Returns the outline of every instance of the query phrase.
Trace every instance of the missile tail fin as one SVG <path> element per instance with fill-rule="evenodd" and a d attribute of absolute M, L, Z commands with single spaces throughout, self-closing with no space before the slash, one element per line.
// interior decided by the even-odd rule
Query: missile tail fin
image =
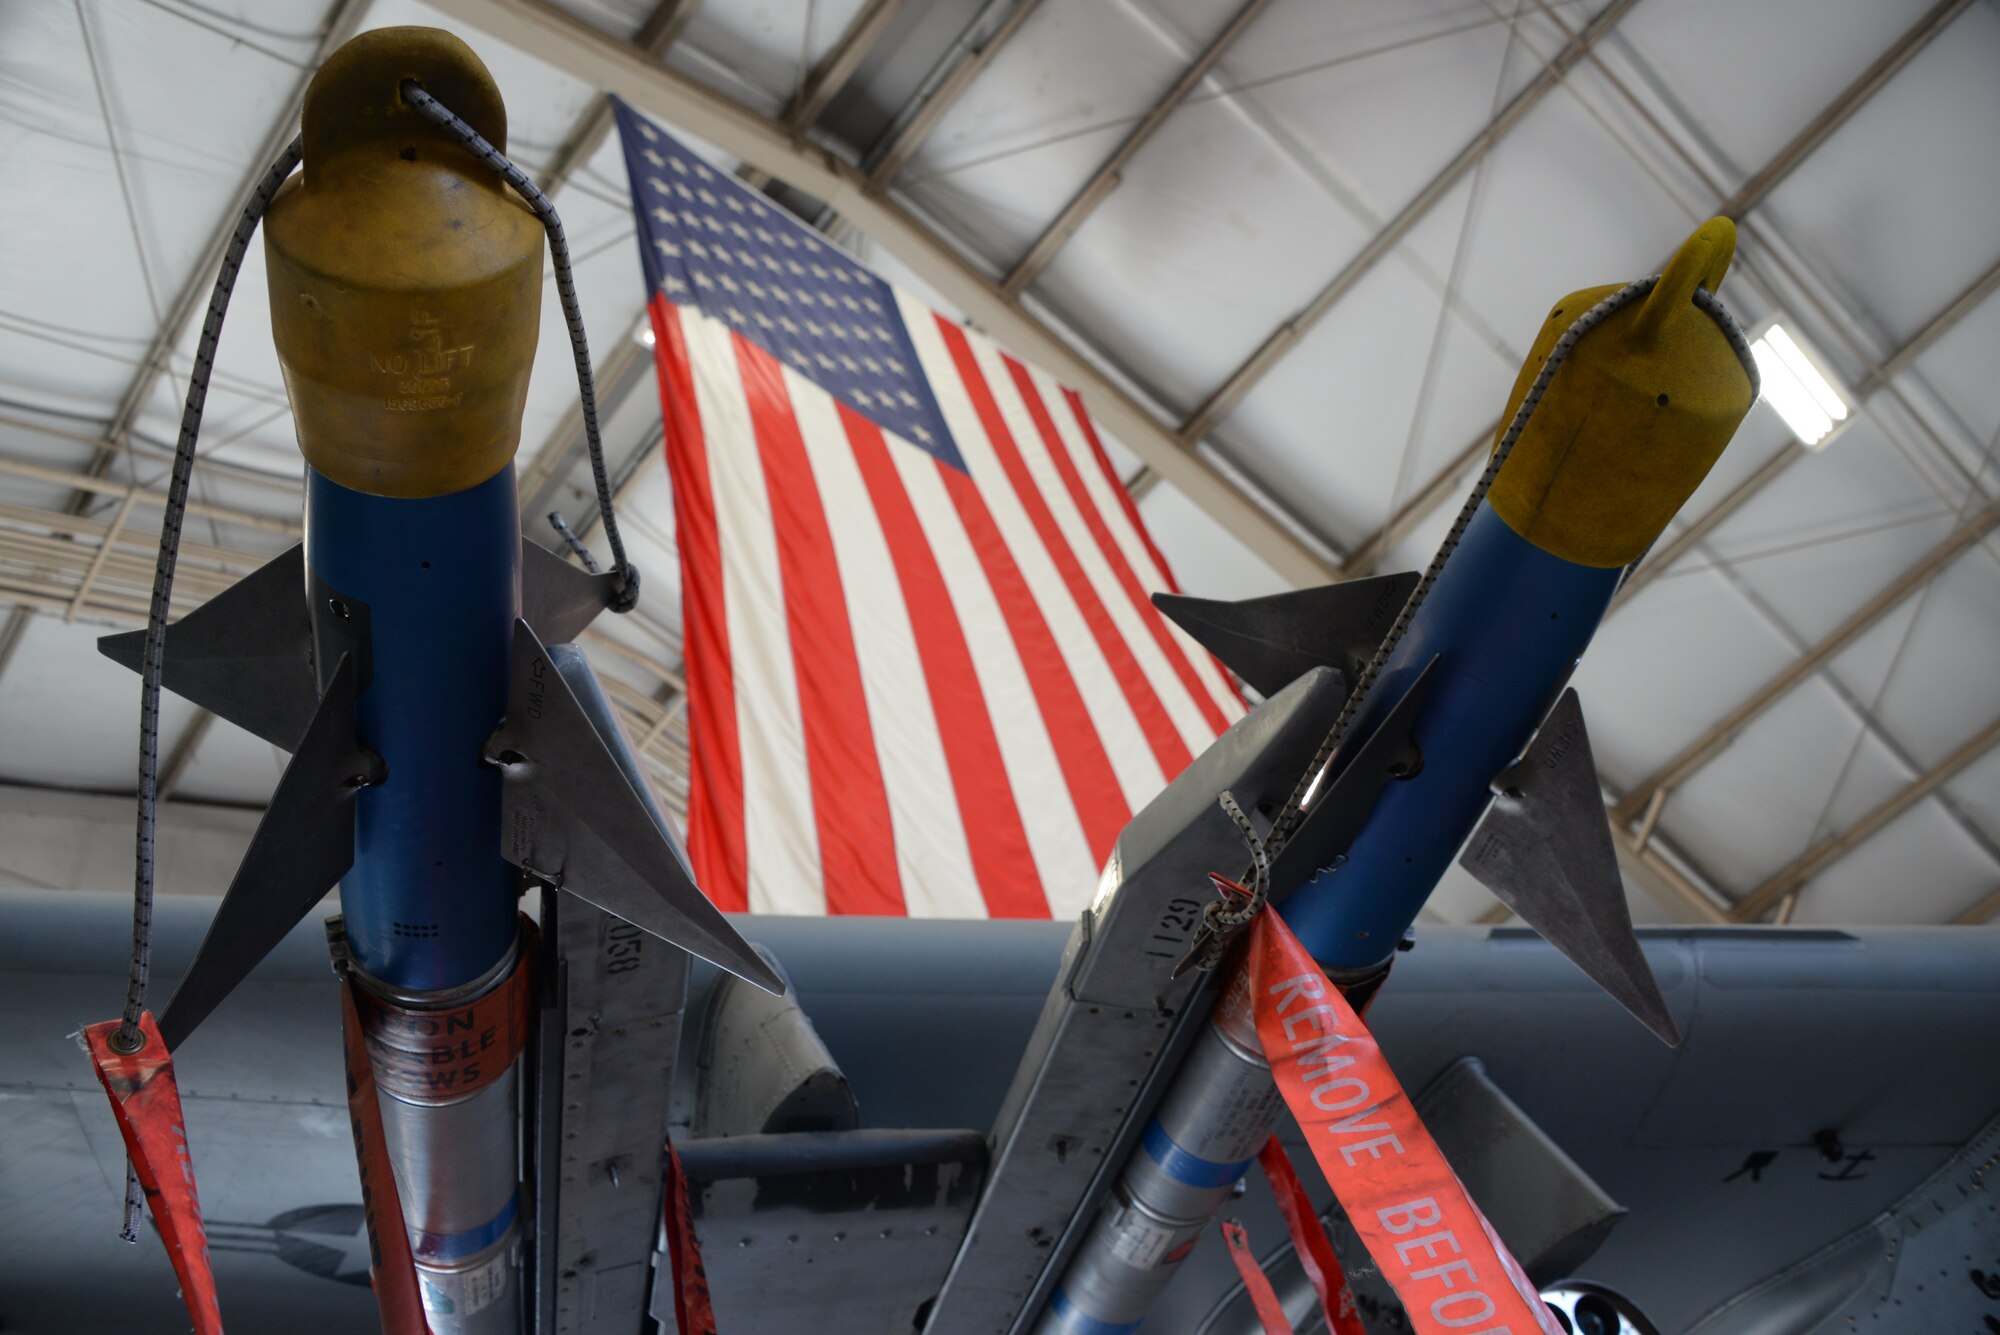
<path fill-rule="evenodd" d="M 165 638 L 163 686 L 286 751 L 296 749 L 314 716 L 320 695 L 312 673 L 307 579 L 302 546 L 294 546 L 169 627 Z M 103 636 L 98 641 L 100 653 L 138 672 L 143 664 L 145 630 Z"/>
<path fill-rule="evenodd" d="M 361 788 L 383 779 L 382 761 L 358 742 L 354 723 L 355 671 L 351 659 L 343 656 L 287 767 L 188 972 L 160 1018 L 159 1027 L 170 1050 L 176 1048 L 337 883 L 353 864 L 355 837 L 355 800 Z"/>
<path fill-rule="evenodd" d="M 1269 698 L 1312 667 L 1329 666 L 1340 672 L 1350 688 L 1378 647 L 1420 577 L 1416 572 L 1404 572 L 1232 602 L 1156 592 L 1152 600 L 1158 609 L 1264 697 Z"/>
<path fill-rule="evenodd" d="M 770 992 L 783 993 L 783 981 L 703 894 L 658 812 L 643 793 L 644 783 L 610 709 L 587 669 L 565 671 L 560 652 L 548 650 L 524 620 L 516 620 L 508 715 L 486 744 L 485 758 L 502 770 L 503 856 L 529 873 Z"/>
<path fill-rule="evenodd" d="M 559 555 L 532 542 L 522 542 L 521 585 L 521 616 L 550 644 L 573 643 L 600 613 L 610 607 L 616 597 L 616 572 L 591 573 L 562 559 Z"/>
<path fill-rule="evenodd" d="M 1680 1044 L 1679 1031 L 1634 932 L 1577 692 L 1565 689 L 1524 755 L 1494 781 L 1497 797 L 1460 858 L 1461 864 L 1515 913 L 1671 1047 Z"/>

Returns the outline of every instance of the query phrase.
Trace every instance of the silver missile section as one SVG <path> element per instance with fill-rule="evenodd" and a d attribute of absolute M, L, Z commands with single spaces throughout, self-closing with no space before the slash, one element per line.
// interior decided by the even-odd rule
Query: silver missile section
<path fill-rule="evenodd" d="M 1204 1038 L 1213 978 L 1197 972 L 1173 979 L 1211 896 L 1208 873 L 1237 874 L 1248 859 L 1241 836 L 1216 801 L 1227 790 L 1262 829 L 1286 797 L 1337 713 L 1346 688 L 1338 672 L 1322 666 L 1302 676 L 1235 724 L 1130 822 L 1112 852 L 1096 898 L 1079 923 L 995 1127 L 992 1164 L 966 1238 L 923 1327 L 933 1335 L 1003 1335 L 1028 1330 L 1068 1259 L 1082 1243 L 1184 1052 Z"/>

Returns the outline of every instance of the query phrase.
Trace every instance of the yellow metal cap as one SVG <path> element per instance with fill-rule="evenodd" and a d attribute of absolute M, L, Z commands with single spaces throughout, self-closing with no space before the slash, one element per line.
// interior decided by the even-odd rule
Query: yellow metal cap
<path fill-rule="evenodd" d="M 1489 490 L 1488 501 L 1514 531 L 1547 552 L 1579 565 L 1621 567 L 1639 558 L 1700 483 L 1755 400 L 1752 384 L 1726 334 L 1709 314 L 1692 304 L 1697 286 L 1714 292 L 1733 257 L 1736 230 L 1728 218 L 1705 222 L 1681 245 L 1652 292 L 1582 335 L 1562 362 Z M 1503 424 L 1509 423 L 1558 339 L 1577 318 L 1623 285 L 1577 291 L 1559 301 L 1545 321 L 1510 396 Z"/>
<path fill-rule="evenodd" d="M 381 496 L 424 497 L 460 491 L 492 477 L 514 457 L 539 325 L 544 230 L 529 208 L 485 164 L 403 101 L 401 81 L 413 79 L 504 152 L 506 112 L 490 74 L 466 44 L 440 30 L 405 26 L 364 33 L 333 53 L 307 89 L 302 116 L 304 172 L 275 199 L 264 223 L 274 335 L 305 457 L 314 469 L 346 487 Z"/>

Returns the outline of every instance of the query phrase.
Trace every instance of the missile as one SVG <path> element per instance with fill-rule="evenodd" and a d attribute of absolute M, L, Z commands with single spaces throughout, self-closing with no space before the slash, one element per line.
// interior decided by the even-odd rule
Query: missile
<path fill-rule="evenodd" d="M 1371 990 L 1454 855 L 1501 899 L 1667 1043 L 1679 1034 L 1633 934 L 1580 704 L 1568 680 L 1623 579 L 1706 475 L 1758 394 L 1755 366 L 1741 332 L 1713 295 L 1734 253 L 1734 225 L 1718 217 L 1695 230 L 1656 280 L 1580 290 L 1553 304 L 1515 383 L 1489 465 L 1430 567 L 1420 576 L 1392 576 L 1236 603 L 1157 595 L 1160 608 L 1260 693 L 1274 694 L 1303 672 L 1331 669 L 1347 679 L 1346 702 L 1291 803 L 1256 829 L 1269 846 L 1269 895 L 1291 929 L 1338 986 Z M 1058 1281 L 1036 1328 L 1040 1335 L 1116 1335 L 1134 1330 L 1270 1131 L 1282 1104 L 1260 1050 L 1240 964 L 1226 976 L 1216 1008 L 1171 1079 L 1111 1192 Z M 1208 941 L 1208 958 L 1222 957 L 1227 941 Z"/>
<path fill-rule="evenodd" d="M 411 103 L 410 80 L 504 154 L 507 115 L 494 80 L 470 49 L 443 31 L 407 27 L 364 33 L 336 52 L 310 82 L 302 113 L 303 170 L 272 200 L 264 223 L 273 333 L 305 462 L 305 541 L 167 630 L 163 685 L 293 754 L 189 973 L 159 1019 L 168 1048 L 175 1047 L 337 882 L 342 906 L 336 951 L 354 985 L 427 1316 L 437 1335 L 519 1330 L 521 1321 L 518 1059 L 535 1026 L 527 1024 L 534 935 L 517 906 L 530 882 L 557 887 L 774 992 L 784 985 L 703 895 L 654 810 L 626 738 L 571 687 L 547 646 L 573 641 L 597 613 L 637 591 L 624 570 L 594 576 L 521 539 L 514 461 L 539 325 L 545 226 L 484 159 Z M 145 632 L 105 637 L 103 653 L 138 669 Z"/>

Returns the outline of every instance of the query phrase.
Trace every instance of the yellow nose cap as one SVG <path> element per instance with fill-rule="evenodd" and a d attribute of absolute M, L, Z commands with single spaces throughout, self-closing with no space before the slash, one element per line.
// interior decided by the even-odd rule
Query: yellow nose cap
<path fill-rule="evenodd" d="M 1683 243 L 1648 296 L 1615 312 L 1578 340 L 1559 367 L 1489 491 L 1488 501 L 1514 531 L 1547 552 L 1577 564 L 1607 568 L 1628 565 L 1644 553 L 1706 475 L 1755 399 L 1751 382 L 1723 328 L 1693 301 L 1697 287 L 1714 292 L 1734 255 L 1735 228 L 1727 218 L 1705 222 Z M 1504 422 L 1510 422 L 1553 347 L 1576 319 L 1623 285 L 1578 290 L 1560 300 L 1545 321 L 1513 388 Z"/>
<path fill-rule="evenodd" d="M 308 87 L 302 119 L 305 171 L 273 203 L 264 225 L 274 337 L 305 457 L 321 474 L 355 490 L 398 498 L 454 493 L 484 481 L 512 462 L 538 334 L 544 232 L 538 220 L 489 167 L 403 100 L 401 84 L 412 78 L 504 152 L 507 120 L 499 92 L 483 63 L 458 38 L 431 28 L 390 28 L 362 34 L 331 56 Z"/>

